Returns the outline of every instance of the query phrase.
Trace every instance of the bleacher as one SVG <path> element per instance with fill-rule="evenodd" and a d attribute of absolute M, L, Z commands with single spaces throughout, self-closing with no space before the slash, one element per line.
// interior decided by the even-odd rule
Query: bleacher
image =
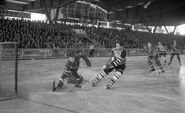
<path fill-rule="evenodd" d="M 129 30 L 125 30 L 107 29 L 99 27 L 100 28 L 93 27 L 89 27 L 77 25 L 58 24 L 53 25 L 42 22 L 38 22 L 12 19 L 12 20 L 0 18 L 0 42 L 18 42 L 19 48 L 70 48 L 83 47 L 87 48 L 91 41 L 92 42 L 98 42 L 100 48 L 101 47 L 108 48 L 112 48 L 117 40 L 123 42 L 125 48 L 144 48 L 147 42 L 151 42 L 155 44 L 160 41 L 160 42 L 164 43 L 169 48 L 173 40 L 176 40 L 179 45 L 183 48 L 185 44 L 185 38 L 184 36 L 180 36 L 168 34 L 161 34 L 157 33 L 153 34 L 148 32 L 142 32 Z M 86 33 L 85 38 L 81 38 L 75 33 L 74 29 L 81 29 L 85 31 Z"/>

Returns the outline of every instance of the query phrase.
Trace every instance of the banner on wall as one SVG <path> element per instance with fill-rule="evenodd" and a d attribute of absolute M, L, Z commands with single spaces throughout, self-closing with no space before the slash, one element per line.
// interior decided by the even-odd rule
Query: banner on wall
<path fill-rule="evenodd" d="M 27 50 L 23 50 L 23 56 L 25 57 L 29 57 L 27 56 L 32 57 L 41 57 L 52 56 L 52 50 L 50 49 L 25 49 Z"/>
<path fill-rule="evenodd" d="M 18 57 L 21 59 L 30 59 L 34 57 L 35 58 L 64 58 L 68 56 L 71 52 L 72 51 L 74 51 L 74 48 L 61 48 L 57 49 L 19 49 L 18 52 Z M 96 48 L 96 50 L 94 54 L 95 57 L 109 57 L 111 56 L 111 52 L 112 48 Z M 145 49 L 126 49 L 127 53 L 127 56 L 135 56 L 146 55 Z M 2 60 L 10 59 L 14 59 L 15 53 L 13 50 L 7 50 L 5 54 L 4 52 L 2 58 L 4 59 Z M 89 49 L 87 48 L 83 48 L 84 53 L 87 55 L 89 54 Z"/>
<path fill-rule="evenodd" d="M 138 53 L 138 51 L 136 50 L 127 50 L 129 51 L 129 55 L 137 55 Z"/>

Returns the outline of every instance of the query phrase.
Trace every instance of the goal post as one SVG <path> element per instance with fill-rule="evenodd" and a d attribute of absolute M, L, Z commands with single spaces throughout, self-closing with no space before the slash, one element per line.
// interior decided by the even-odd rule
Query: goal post
<path fill-rule="evenodd" d="M 0 42 L 0 97 L 3 96 L 15 95 L 18 91 L 18 50 L 17 43 L 15 42 Z"/>

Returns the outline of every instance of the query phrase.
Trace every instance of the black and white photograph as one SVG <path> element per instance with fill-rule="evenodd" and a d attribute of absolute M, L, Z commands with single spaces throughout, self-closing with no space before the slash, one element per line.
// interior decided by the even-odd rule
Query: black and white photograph
<path fill-rule="evenodd" d="M 0 113 L 185 113 L 185 0 L 0 0 Z"/>

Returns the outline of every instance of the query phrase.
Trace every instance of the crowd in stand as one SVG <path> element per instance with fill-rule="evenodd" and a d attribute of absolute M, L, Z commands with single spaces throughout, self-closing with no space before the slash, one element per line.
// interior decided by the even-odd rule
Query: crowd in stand
<path fill-rule="evenodd" d="M 144 32 L 128 30 L 121 30 L 111 29 L 97 28 L 93 30 L 90 30 L 91 34 L 90 37 L 95 37 L 104 42 L 106 47 L 109 47 L 107 48 L 114 46 L 115 42 L 118 41 L 123 43 L 126 49 L 127 48 L 144 48 L 145 45 L 149 42 L 153 43 L 155 46 L 159 41 L 161 42 L 166 46 L 167 46 L 169 49 L 173 42 L 173 40 L 176 40 L 179 45 L 183 48 L 185 45 L 185 36 L 174 35 L 170 34 L 164 34 L 154 33 Z"/>
<path fill-rule="evenodd" d="M 65 48 L 66 46 L 71 47 L 73 47 L 76 40 L 78 41 L 78 39 L 74 38 L 75 36 L 75 34 L 72 28 L 74 27 L 72 26 L 71 26 L 63 24 L 54 24 L 56 25 L 49 24 L 42 22 L 33 22 L 24 20 L 20 20 L 12 19 L 13 20 L 6 19 L 2 19 L 1 17 L 0 22 L 0 42 L 18 42 L 19 46 L 19 48 Z"/>
<path fill-rule="evenodd" d="M 140 32 L 129 30 L 125 30 L 107 29 L 99 27 L 100 28 L 92 27 L 88 27 L 76 25 L 58 24 L 53 25 L 42 22 L 35 22 L 23 20 L 19 20 L 13 19 L 12 20 L 0 18 L 0 42 L 18 42 L 19 46 L 19 48 L 66 48 L 64 47 L 72 48 L 77 46 L 80 47 L 87 47 L 90 43 L 89 39 L 90 40 L 96 42 L 97 42 L 104 47 L 109 48 L 113 47 L 115 43 L 115 41 L 119 41 L 123 42 L 124 46 L 127 48 L 143 48 L 146 43 L 149 42 L 156 43 L 159 41 L 163 43 L 169 47 L 174 39 L 178 41 L 176 42 L 182 46 L 180 47 L 184 47 L 185 43 L 185 37 L 167 34 L 155 34 L 144 32 Z M 74 30 L 75 29 L 82 29 L 86 32 L 85 37 L 88 37 L 88 39 L 80 38 L 82 36 L 77 36 L 77 35 Z"/>

